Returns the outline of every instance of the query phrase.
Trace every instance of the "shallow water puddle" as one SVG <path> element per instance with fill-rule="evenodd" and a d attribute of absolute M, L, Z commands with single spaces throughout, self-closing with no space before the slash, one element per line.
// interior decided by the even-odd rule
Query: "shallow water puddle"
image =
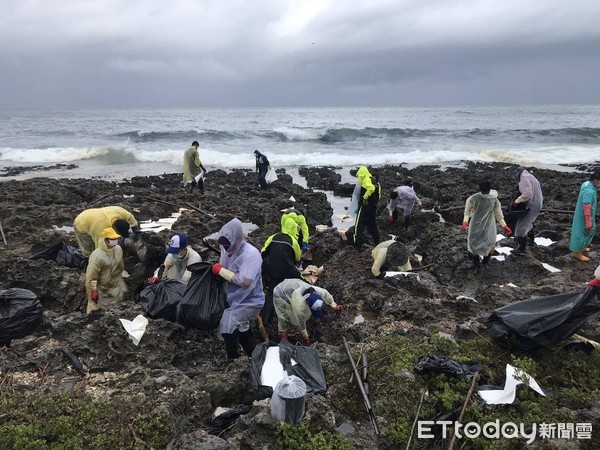
<path fill-rule="evenodd" d="M 354 319 L 353 324 L 360 324 L 365 322 L 366 321 L 374 321 L 378 319 L 379 318 L 379 314 L 372 311 L 362 311 L 361 314 L 357 315 Z"/>

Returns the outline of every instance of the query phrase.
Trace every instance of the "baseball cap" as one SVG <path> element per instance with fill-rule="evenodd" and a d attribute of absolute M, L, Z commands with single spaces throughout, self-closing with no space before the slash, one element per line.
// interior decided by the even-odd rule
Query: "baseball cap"
<path fill-rule="evenodd" d="M 179 252 L 181 248 L 185 248 L 187 245 L 187 239 L 185 235 L 183 234 L 177 234 L 172 237 L 169 244 L 167 251 L 169 254 L 173 254 Z"/>
<path fill-rule="evenodd" d="M 309 295 L 307 299 L 307 303 L 311 311 L 312 315 L 316 318 L 321 319 L 323 316 L 323 311 L 322 307 L 323 305 L 323 301 L 321 297 L 317 294 L 313 292 Z"/>

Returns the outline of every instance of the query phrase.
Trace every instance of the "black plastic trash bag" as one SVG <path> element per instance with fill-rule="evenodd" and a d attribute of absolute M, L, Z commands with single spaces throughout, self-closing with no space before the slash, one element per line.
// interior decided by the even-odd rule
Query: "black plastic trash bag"
<path fill-rule="evenodd" d="M 11 340 L 21 338 L 33 332 L 37 326 L 41 323 L 43 314 L 43 308 L 37 296 L 32 292 L 28 290 L 16 288 L 9 289 L 0 291 L 0 344 L 8 344 Z"/>
<path fill-rule="evenodd" d="M 447 357 L 425 356 L 420 356 L 414 370 L 418 374 L 423 374 L 429 372 L 441 372 L 453 375 L 462 378 L 469 379 L 473 377 L 475 373 L 481 371 L 481 367 L 479 362 L 474 360 L 465 363 L 461 363 L 453 359 Z"/>
<path fill-rule="evenodd" d="M 35 254 L 29 257 L 30 260 L 44 259 L 45 260 L 55 261 L 60 266 L 64 266 L 73 268 L 77 268 L 82 270 L 86 268 L 87 260 L 83 255 L 81 251 L 78 247 L 68 246 L 64 242 L 60 241 L 50 247 Z"/>
<path fill-rule="evenodd" d="M 306 393 L 320 394 L 325 393 L 327 387 L 323 370 L 320 361 L 318 350 L 313 347 L 295 346 L 284 340 L 278 344 L 281 364 L 288 375 L 295 375 L 302 379 L 306 385 Z M 273 396 L 273 387 L 261 385 L 261 375 L 269 344 L 263 343 L 257 345 L 253 352 L 250 373 L 251 385 L 255 398 L 259 400 Z M 298 364 L 292 365 L 292 359 Z"/>
<path fill-rule="evenodd" d="M 211 426 L 218 428 L 226 428 L 232 425 L 236 422 L 240 415 L 244 415 L 251 411 L 252 406 L 248 405 L 240 405 L 229 410 L 212 419 Z"/>
<path fill-rule="evenodd" d="M 176 319 L 177 307 L 181 301 L 184 293 L 188 285 L 180 280 L 168 280 L 158 280 L 156 283 L 147 285 L 139 294 L 139 298 L 142 308 L 150 318 L 155 319 L 162 318 L 174 322 Z"/>
<path fill-rule="evenodd" d="M 213 264 L 201 262 L 188 266 L 192 274 L 182 298 L 177 308 L 176 318 L 179 323 L 186 327 L 207 330 L 211 330 L 217 328 L 224 311 L 227 307 L 226 296 L 221 278 L 212 274 L 211 269 Z"/>
<path fill-rule="evenodd" d="M 572 335 L 587 321 L 597 318 L 600 314 L 600 301 L 597 288 L 590 286 L 583 291 L 568 293 L 522 301 L 505 306 L 494 311 L 486 322 L 489 334 L 498 344 L 511 349 L 531 350 L 540 347 L 551 348 Z"/>

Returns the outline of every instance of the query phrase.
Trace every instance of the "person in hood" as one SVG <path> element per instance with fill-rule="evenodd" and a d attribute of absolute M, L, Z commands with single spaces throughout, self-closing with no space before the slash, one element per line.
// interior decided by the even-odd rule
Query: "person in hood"
<path fill-rule="evenodd" d="M 308 249 L 309 231 L 306 219 L 304 215 L 300 210 L 293 208 L 288 209 L 284 210 L 281 219 L 281 225 L 283 230 L 284 222 L 288 219 L 293 220 L 300 229 L 297 239 L 301 246 L 302 251 L 306 252 Z"/>
<path fill-rule="evenodd" d="M 255 346 L 254 336 L 250 328 L 250 320 L 260 313 L 265 301 L 261 273 L 262 260 L 259 250 L 243 240 L 242 223 L 236 217 L 222 227 L 219 233 L 218 242 L 221 250 L 220 262 L 212 265 L 212 273 L 225 279 L 224 288 L 227 298 L 227 306 L 220 321 L 219 330 L 225 342 L 227 357 L 229 361 L 240 356 L 238 348 L 240 343 L 246 354 L 250 357 Z"/>
<path fill-rule="evenodd" d="M 590 180 L 585 182 L 581 185 L 572 225 L 570 244 L 571 256 L 575 259 L 586 262 L 590 259 L 582 254 L 590 251 L 589 247 L 595 235 L 596 231 L 597 193 L 597 187 L 600 183 L 600 173 L 596 172 L 590 176 Z"/>
<path fill-rule="evenodd" d="M 423 205 L 413 189 L 412 184 L 412 180 L 406 180 L 403 185 L 399 186 L 392 191 L 390 195 L 386 209 L 388 210 L 388 222 L 392 222 L 398 220 L 398 210 L 402 210 L 404 221 L 404 230 L 408 229 L 411 221 L 411 217 L 414 206 L 417 205 L 421 209 Z"/>
<path fill-rule="evenodd" d="M 529 233 L 533 228 L 533 224 L 542 209 L 543 201 L 543 196 L 541 186 L 538 180 L 528 171 L 521 167 L 515 171 L 514 176 L 519 185 L 520 196 L 513 201 L 512 205 L 515 209 L 525 202 L 527 213 L 518 218 L 515 226 L 514 233 L 518 246 L 513 253 L 516 255 L 521 255 L 526 254 Z"/>
<path fill-rule="evenodd" d="M 88 300 L 86 312 L 89 313 L 97 308 L 104 307 L 123 301 L 127 292 L 127 287 L 122 275 L 124 269 L 123 252 L 121 248 L 118 244 L 120 236 L 112 227 L 106 227 L 100 234 L 101 241 L 96 249 L 91 253 L 86 271 L 85 283 L 85 287 Z"/>
<path fill-rule="evenodd" d="M 267 189 L 268 185 L 265 178 L 267 173 L 270 168 L 270 163 L 266 156 L 257 150 L 255 150 L 254 153 L 256 161 L 256 171 L 259 184 L 262 189 Z"/>
<path fill-rule="evenodd" d="M 300 262 L 301 256 L 301 250 L 297 240 L 298 228 L 295 221 L 288 217 L 283 223 L 281 232 L 275 234 L 270 236 L 265 243 L 261 251 L 263 260 L 266 267 L 267 283 L 267 294 L 261 316 L 265 325 L 270 323 L 274 316 L 273 301 L 273 290 L 275 286 L 287 278 L 301 278 L 301 273 L 297 266 Z"/>
<path fill-rule="evenodd" d="M 74 221 L 74 228 L 78 244 L 84 256 L 88 258 L 104 239 L 101 235 L 106 228 L 112 227 L 121 237 L 125 238 L 131 235 L 139 232 L 138 224 L 134 216 L 129 212 L 123 208 L 118 206 L 107 206 L 107 207 L 87 209 L 79 214 Z"/>
<path fill-rule="evenodd" d="M 377 205 L 379 201 L 381 193 L 381 187 L 375 176 L 371 174 L 366 166 L 361 166 L 358 170 L 356 174 L 361 187 L 360 196 L 360 202 L 356 218 L 354 239 L 353 237 L 355 249 L 360 250 L 364 242 L 364 232 L 367 228 L 374 241 L 375 245 L 379 244 L 380 237 L 376 222 Z"/>
<path fill-rule="evenodd" d="M 311 345 L 311 340 L 307 330 L 307 322 L 312 316 L 320 320 L 323 316 L 323 305 L 327 304 L 335 311 L 341 311 L 342 307 L 336 304 L 332 296 L 327 290 L 311 285 L 303 280 L 295 279 L 287 279 L 275 286 L 274 293 L 274 305 L 278 320 L 278 329 L 281 340 L 288 340 L 288 332 L 292 327 L 296 327 L 300 332 L 306 345 Z"/>
<path fill-rule="evenodd" d="M 385 277 L 387 271 L 398 271 L 405 272 L 411 270 L 412 268 L 409 257 L 410 253 L 407 247 L 402 243 L 394 239 L 379 243 L 371 252 L 374 261 L 371 270 L 372 274 L 377 278 L 381 279 Z"/>
<path fill-rule="evenodd" d="M 183 178 L 184 186 L 188 187 L 190 194 L 196 186 L 199 188 L 200 195 L 204 195 L 204 175 L 207 171 L 201 162 L 198 151 L 199 145 L 198 141 L 193 141 L 191 147 L 185 151 L 183 161 Z"/>
<path fill-rule="evenodd" d="M 191 273 L 188 269 L 188 266 L 201 262 L 202 258 L 192 247 L 187 244 L 187 238 L 185 234 L 176 234 L 171 238 L 170 243 L 167 249 L 167 255 L 162 265 L 157 269 L 152 277 L 148 279 L 149 283 L 153 284 L 160 279 L 166 279 L 179 280 L 187 283 L 191 277 Z"/>
<path fill-rule="evenodd" d="M 466 202 L 465 206 L 462 230 L 466 233 L 468 229 L 467 240 L 467 244 L 469 253 L 473 262 L 473 270 L 475 274 L 479 273 L 482 261 L 485 268 L 489 267 L 487 266 L 495 247 L 497 233 L 496 226 L 496 221 L 503 227 L 505 232 L 509 235 L 513 232 L 506 224 L 496 190 L 492 190 L 489 181 L 484 181 L 479 184 L 480 192 L 469 197 Z"/>

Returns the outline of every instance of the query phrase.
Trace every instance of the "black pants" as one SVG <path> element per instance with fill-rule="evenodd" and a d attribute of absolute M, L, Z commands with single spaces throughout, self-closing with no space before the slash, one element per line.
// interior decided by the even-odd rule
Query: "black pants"
<path fill-rule="evenodd" d="M 364 242 L 364 232 L 367 228 L 373 239 L 376 246 L 379 242 L 380 238 L 376 222 L 376 206 L 370 205 L 366 206 L 362 205 L 359 210 L 357 217 L 355 228 L 354 244 L 359 250 Z"/>
<path fill-rule="evenodd" d="M 268 185 L 265 178 L 268 170 L 268 167 L 259 167 L 258 177 L 258 181 L 262 189 L 267 189 Z"/>
<path fill-rule="evenodd" d="M 201 180 L 197 182 L 194 178 L 191 183 L 189 189 L 190 193 L 194 191 L 192 190 L 196 187 L 197 187 L 202 195 L 204 194 L 204 182 L 202 178 Z"/>
<path fill-rule="evenodd" d="M 224 339 L 227 357 L 230 360 L 236 359 L 239 355 L 239 344 L 241 344 L 247 356 L 251 356 L 256 344 L 255 343 L 254 336 L 251 329 L 244 332 L 240 332 L 236 329 L 233 334 L 221 333 Z"/>

